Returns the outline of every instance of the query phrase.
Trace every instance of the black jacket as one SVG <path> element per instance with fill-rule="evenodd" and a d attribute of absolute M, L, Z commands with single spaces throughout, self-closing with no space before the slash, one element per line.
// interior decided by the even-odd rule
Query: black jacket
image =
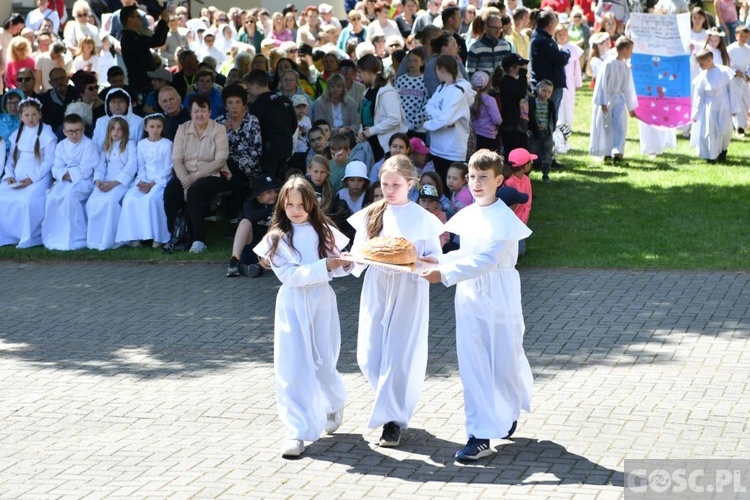
<path fill-rule="evenodd" d="M 499 93 L 502 99 L 502 105 L 501 109 L 502 123 L 500 127 L 500 131 L 518 131 L 525 132 L 527 124 L 520 124 L 520 101 L 525 98 L 528 93 L 527 74 L 527 70 L 522 68 L 519 71 L 519 78 L 517 79 L 506 74 L 501 79 L 499 87 Z"/>
<path fill-rule="evenodd" d="M 138 31 L 130 30 L 123 30 L 120 38 L 123 60 L 127 69 L 129 84 L 140 92 L 147 94 L 151 89 L 150 79 L 146 73 L 157 69 L 152 56 L 150 49 L 164 45 L 169 31 L 168 24 L 163 20 L 158 21 L 153 36 L 147 36 Z"/>
<path fill-rule="evenodd" d="M 532 36 L 530 43 L 530 62 L 531 80 L 532 88 L 535 88 L 539 81 L 546 79 L 551 81 L 555 89 L 566 87 L 565 67 L 570 57 L 570 52 L 560 50 L 557 44 L 547 32 L 537 27 Z"/>
<path fill-rule="evenodd" d="M 262 155 L 276 156 L 286 159 L 292 155 L 293 147 L 292 138 L 298 126 L 296 115 L 291 101 L 284 95 L 269 91 L 258 96 L 251 106 L 250 111 L 260 122 L 263 151 Z"/>

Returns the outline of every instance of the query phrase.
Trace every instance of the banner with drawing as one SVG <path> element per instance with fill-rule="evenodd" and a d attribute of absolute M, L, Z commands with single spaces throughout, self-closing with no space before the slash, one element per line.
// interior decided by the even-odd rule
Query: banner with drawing
<path fill-rule="evenodd" d="M 647 124 L 669 128 L 676 128 L 690 123 L 691 107 L 691 88 L 690 57 L 688 49 L 690 25 L 690 14 L 664 15 L 633 13 L 630 18 L 630 31 L 634 46 L 630 61 L 639 105 L 635 112 L 637 118 Z"/>

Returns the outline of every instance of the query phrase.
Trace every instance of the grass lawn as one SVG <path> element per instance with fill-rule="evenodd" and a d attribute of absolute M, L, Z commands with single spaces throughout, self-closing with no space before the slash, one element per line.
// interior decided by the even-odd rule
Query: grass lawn
<path fill-rule="evenodd" d="M 571 151 L 559 159 L 565 168 L 552 171 L 552 184 L 542 184 L 538 172 L 531 173 L 535 197 L 529 225 L 534 232 L 528 242 L 526 255 L 521 264 L 526 267 L 565 267 L 588 268 L 737 270 L 750 268 L 750 139 L 734 139 L 729 149 L 729 164 L 710 165 L 696 157 L 687 140 L 678 137 L 678 148 L 654 159 L 640 155 L 637 122 L 631 119 L 625 155 L 629 166 L 625 167 L 598 164 L 588 155 L 591 90 L 578 91 L 574 132 L 570 139 Z M 104 252 L 85 250 L 73 252 L 56 252 L 38 248 L 18 250 L 11 246 L 0 247 L 0 260 L 125 260 L 159 262 L 188 261 L 226 262 L 232 243 L 224 237 L 225 225 L 219 222 L 209 224 L 208 252 L 198 257 L 185 252 L 168 255 L 155 248 L 125 248 Z"/>

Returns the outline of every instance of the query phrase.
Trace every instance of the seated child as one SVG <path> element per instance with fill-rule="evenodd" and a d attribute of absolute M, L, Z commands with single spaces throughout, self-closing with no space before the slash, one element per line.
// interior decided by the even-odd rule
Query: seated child
<path fill-rule="evenodd" d="M 419 180 L 420 185 L 424 185 L 428 184 L 436 187 L 439 195 L 439 199 L 441 207 L 446 214 L 446 217 L 450 210 L 451 206 L 450 199 L 445 195 L 441 177 L 434 171 L 427 172 L 423 172 Z"/>
<path fill-rule="evenodd" d="M 423 140 L 418 137 L 412 137 L 409 141 L 410 149 L 409 156 L 415 166 L 420 174 L 421 175 L 426 172 L 435 172 L 434 163 L 429 158 L 430 151 L 423 141 Z"/>
<path fill-rule="evenodd" d="M 42 227 L 42 240 L 45 247 L 54 250 L 74 250 L 86 247 L 87 227 L 85 204 L 94 188 L 93 179 L 94 170 L 100 162 L 100 153 L 94 142 L 83 134 L 85 126 L 80 116 L 73 114 L 64 117 L 63 129 L 66 139 L 58 144 L 52 169 L 52 173 L 55 183 L 47 195 L 44 220 Z"/>
<path fill-rule="evenodd" d="M 121 202 L 128 190 L 137 171 L 137 158 L 136 145 L 129 140 L 129 130 L 127 121 L 120 117 L 113 117 L 108 124 L 108 133 L 101 156 L 101 160 L 94 170 L 94 181 L 95 187 L 86 204 L 86 212 L 88 220 L 87 237 L 87 244 L 88 248 L 101 251 L 115 248 L 116 236 L 121 210 Z"/>
<path fill-rule="evenodd" d="M 343 179 L 344 187 L 337 192 L 337 197 L 345 202 L 352 214 L 357 212 L 370 203 L 367 197 L 367 191 L 370 185 L 370 181 L 367 176 L 367 168 L 365 164 L 359 161 L 352 161 L 346 167 L 345 175 Z"/>
<path fill-rule="evenodd" d="M 258 264 L 258 257 L 253 251 L 254 247 L 262 241 L 270 226 L 279 191 L 279 184 L 271 177 L 259 176 L 252 182 L 252 196 L 245 201 L 243 208 L 244 218 L 240 221 L 233 240 L 232 253 L 226 273 L 226 277 L 236 277 L 241 274 L 253 278 L 259 276 L 263 270 Z"/>
<path fill-rule="evenodd" d="M 165 187 L 172 175 L 172 141 L 162 137 L 165 120 L 164 115 L 156 114 L 145 117 L 144 126 L 148 137 L 138 142 L 136 149 L 137 155 L 137 175 L 134 183 L 124 197 L 116 238 L 116 243 L 140 246 L 140 240 L 153 240 L 152 244 L 153 248 L 159 248 L 169 241 L 171 236 L 168 230 L 163 198 Z"/>
<path fill-rule="evenodd" d="M 308 104 L 308 99 L 305 95 L 297 94 L 291 97 L 297 119 L 298 126 L 295 135 L 296 140 L 294 144 L 293 154 L 288 165 L 289 168 L 295 168 L 304 171 L 305 169 L 308 146 L 307 137 L 312 125 L 310 118 L 307 116 Z"/>
<path fill-rule="evenodd" d="M 473 203 L 473 198 L 467 184 L 466 176 L 468 175 L 468 168 L 466 164 L 462 162 L 455 162 L 450 165 L 447 174 L 447 186 L 451 193 L 450 199 L 451 207 L 448 215 L 451 217 L 467 206 Z"/>
<path fill-rule="evenodd" d="M 314 126 L 307 132 L 307 139 L 309 146 L 306 158 L 306 164 L 310 164 L 314 156 L 318 155 L 323 156 L 330 160 L 330 150 L 328 146 L 328 142 L 323 131 L 320 127 Z"/>
<path fill-rule="evenodd" d="M 346 166 L 351 161 L 349 157 L 351 149 L 349 138 L 343 134 L 336 134 L 331 138 L 330 143 L 331 159 L 330 166 L 331 174 L 329 178 L 333 191 L 338 192 L 343 186 L 342 180 L 345 174 Z"/>
<path fill-rule="evenodd" d="M 55 155 L 57 142 L 56 137 L 50 126 L 41 122 L 41 104 L 36 98 L 28 98 L 20 101 L 19 108 L 21 123 L 19 127 L 10 137 L 10 145 L 0 186 L 0 245 L 14 244 L 19 248 L 26 248 L 42 244 L 41 232 L 47 190 L 52 182 L 50 172 Z M 5 148 L 2 144 L 0 154 L 5 160 Z M 83 127 L 74 126 L 82 131 Z"/>
<path fill-rule="evenodd" d="M 429 212 L 436 216 L 444 225 L 447 221 L 447 217 L 445 212 L 442 208 L 439 201 L 439 194 L 437 188 L 429 184 L 425 184 L 420 188 L 419 195 L 419 205 Z M 440 236 L 440 244 L 443 249 L 446 245 L 450 240 L 450 233 L 444 231 Z"/>
<path fill-rule="evenodd" d="M 385 154 L 384 158 L 373 164 L 369 174 L 369 180 L 372 182 L 378 181 L 380 169 L 386 159 L 392 156 L 400 154 L 409 155 L 410 153 L 410 141 L 408 136 L 404 133 L 394 133 L 389 140 L 389 151 Z"/>

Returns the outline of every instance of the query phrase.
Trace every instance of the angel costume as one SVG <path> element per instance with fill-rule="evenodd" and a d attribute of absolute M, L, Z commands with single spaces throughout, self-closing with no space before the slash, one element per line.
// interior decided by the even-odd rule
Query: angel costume
<path fill-rule="evenodd" d="M 700 72 L 693 82 L 692 116 L 693 122 L 690 143 L 696 149 L 700 158 L 711 160 L 715 160 L 723 153 L 727 151 L 733 132 L 732 114 L 741 107 L 737 88 L 733 83 L 735 73 L 728 67 L 721 65 L 716 65 L 710 69 Z"/>
<path fill-rule="evenodd" d="M 115 248 L 117 230 L 121 212 L 121 202 L 128 190 L 137 170 L 137 159 L 136 146 L 128 140 L 125 151 L 121 151 L 121 140 L 114 142 L 108 152 L 102 152 L 101 159 L 94 172 L 94 181 L 117 181 L 121 183 L 106 192 L 98 188 L 94 189 L 86 204 L 86 211 L 88 219 L 87 242 L 88 248 L 101 251 Z"/>
<path fill-rule="evenodd" d="M 0 245 L 16 244 L 18 248 L 26 248 L 42 244 L 42 222 L 44 218 L 44 206 L 48 190 L 52 180 L 50 173 L 55 154 L 57 142 L 56 136 L 49 126 L 41 123 L 35 127 L 23 127 L 19 136 L 17 132 L 10 135 L 10 147 L 5 163 L 4 175 L 0 184 Z M 11 186 L 27 178 L 33 182 L 25 188 L 15 188 Z M 39 139 L 39 148 L 40 156 L 38 160 L 34 152 L 37 139 Z M 17 161 L 13 159 L 15 150 L 18 150 Z M 8 184 L 10 178 L 15 179 L 16 183 Z M 5 154 L 5 147 L 1 153 Z"/>
<path fill-rule="evenodd" d="M 393 422 L 401 428 L 406 429 L 418 403 L 425 377 L 428 351 L 429 283 L 417 275 L 388 271 L 371 265 L 365 274 L 360 303 L 357 358 L 360 369 L 375 392 L 374 405 L 368 427 L 374 428 Z M 383 215 L 383 228 L 379 236 L 402 236 L 415 245 L 418 257 L 442 255 L 439 237 L 445 231 L 439 219 L 415 203 L 409 202 L 403 205 L 388 205 Z M 367 240 L 367 221 L 370 210 L 366 209 L 353 214 L 348 221 L 356 231 L 351 253 L 357 254 Z M 356 264 L 351 273 L 358 277 L 365 268 Z"/>
<path fill-rule="evenodd" d="M 727 51 L 729 55 L 732 69 L 740 72 L 744 75 L 739 77 L 735 75 L 732 81 L 736 87 L 740 102 L 740 108 L 736 109 L 736 114 L 733 120 L 735 127 L 739 129 L 744 129 L 748 128 L 747 113 L 750 108 L 750 86 L 747 78 L 750 68 L 750 47 L 746 44 L 740 45 L 739 42 L 734 42 L 727 47 Z"/>
<path fill-rule="evenodd" d="M 532 233 L 500 199 L 490 205 L 482 207 L 475 203 L 455 214 L 445 226 L 445 230 L 461 236 L 461 249 L 437 257 L 444 286 L 456 286 L 455 303 L 457 356 L 464 393 L 467 435 L 483 439 L 505 438 L 522 409 L 529 413 L 533 382 L 531 369 L 523 349 L 524 324 L 519 273 L 515 269 L 519 241 Z"/>
<path fill-rule="evenodd" d="M 628 112 L 638 108 L 638 103 L 631 71 L 627 63 L 619 59 L 613 58 L 604 61 L 598 71 L 593 94 L 593 104 L 590 143 L 590 155 L 595 156 L 623 155 L 625 146 Z M 606 105 L 609 109 L 606 113 L 602 111 L 602 105 Z"/>
<path fill-rule="evenodd" d="M 172 174 L 172 141 L 163 138 L 155 142 L 144 139 L 138 142 L 137 149 L 137 176 L 133 186 L 129 189 L 122 202 L 122 209 L 117 230 L 116 242 L 122 244 L 130 241 L 147 240 L 153 240 L 159 243 L 166 243 L 170 239 L 163 199 L 164 189 Z M 147 193 L 142 193 L 137 186 L 139 182 L 150 183 L 155 183 Z"/>
<path fill-rule="evenodd" d="M 282 284 L 277 294 L 274 323 L 274 366 L 279 416 L 287 430 L 287 438 L 306 441 L 317 441 L 326 427 L 327 415 L 343 409 L 347 397 L 343 380 L 336 367 L 340 351 L 341 335 L 336 296 L 329 282 L 335 276 L 343 276 L 347 272 L 340 267 L 329 273 L 325 260 L 318 256 L 318 235 L 309 222 L 293 225 L 292 247 L 286 236 L 279 241 L 275 255 L 270 261 L 272 269 Z M 267 257 L 272 243 L 268 235 L 252 250 L 260 257 Z M 335 239 L 335 255 L 349 243 L 348 238 L 331 226 Z"/>
<path fill-rule="evenodd" d="M 74 250 L 86 247 L 87 222 L 85 210 L 85 204 L 93 189 L 93 173 L 100 161 L 99 151 L 93 141 L 84 135 L 78 143 L 73 143 L 68 138 L 58 144 L 52 169 L 52 174 L 56 182 L 47 196 L 42 234 L 43 243 L 46 248 L 56 250 Z M 63 180 L 64 174 L 69 174 L 70 180 Z"/>

